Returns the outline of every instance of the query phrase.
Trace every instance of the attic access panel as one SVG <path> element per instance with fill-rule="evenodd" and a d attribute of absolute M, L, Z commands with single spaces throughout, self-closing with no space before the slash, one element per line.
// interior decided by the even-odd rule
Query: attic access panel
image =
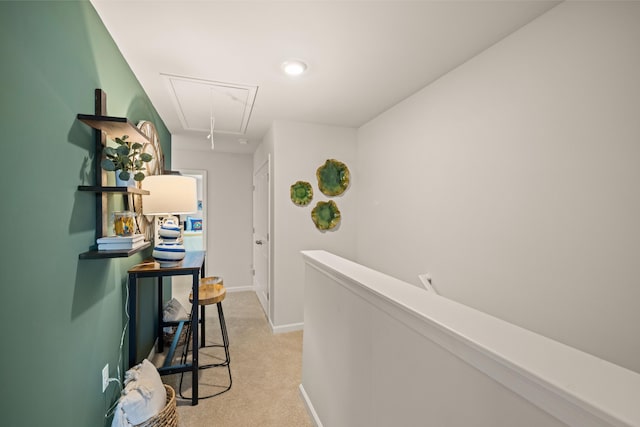
<path fill-rule="evenodd" d="M 258 86 L 253 86 L 204 80 L 171 75 L 162 75 L 166 81 L 181 123 L 185 130 L 190 130 L 206 132 L 210 132 L 211 114 L 215 117 L 215 132 L 241 135 L 246 133 Z"/>

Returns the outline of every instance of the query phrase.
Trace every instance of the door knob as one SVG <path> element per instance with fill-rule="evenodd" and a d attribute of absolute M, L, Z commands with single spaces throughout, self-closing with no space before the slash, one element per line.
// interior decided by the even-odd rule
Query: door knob
<path fill-rule="evenodd" d="M 257 240 L 254 242 L 258 245 L 262 245 L 263 243 L 263 241 L 261 240 Z"/>

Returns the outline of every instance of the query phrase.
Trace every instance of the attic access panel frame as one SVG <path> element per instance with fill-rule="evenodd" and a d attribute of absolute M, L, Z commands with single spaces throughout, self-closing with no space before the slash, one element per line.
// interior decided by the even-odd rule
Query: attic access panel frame
<path fill-rule="evenodd" d="M 258 86 L 206 80 L 167 74 L 162 74 L 167 86 L 180 121 L 184 129 L 210 133 L 211 114 L 215 119 L 215 132 L 230 134 L 242 135 L 246 133 L 257 92 Z"/>

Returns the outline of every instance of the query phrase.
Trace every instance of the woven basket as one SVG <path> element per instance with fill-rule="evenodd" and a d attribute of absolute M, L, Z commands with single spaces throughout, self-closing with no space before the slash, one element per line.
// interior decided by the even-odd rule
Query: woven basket
<path fill-rule="evenodd" d="M 177 415 L 175 391 L 171 386 L 164 384 L 166 391 L 166 406 L 155 416 L 142 423 L 135 426 L 136 427 L 178 427 L 178 419 Z"/>

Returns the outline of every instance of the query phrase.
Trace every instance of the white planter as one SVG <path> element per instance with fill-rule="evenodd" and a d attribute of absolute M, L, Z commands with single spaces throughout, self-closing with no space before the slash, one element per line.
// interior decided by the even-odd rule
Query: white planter
<path fill-rule="evenodd" d="M 133 179 L 134 175 L 130 172 L 130 179 L 125 181 L 125 180 L 120 179 L 119 174 L 120 176 L 120 170 L 116 170 L 115 173 L 116 186 L 127 187 L 136 187 L 136 184 L 134 178 Z"/>

